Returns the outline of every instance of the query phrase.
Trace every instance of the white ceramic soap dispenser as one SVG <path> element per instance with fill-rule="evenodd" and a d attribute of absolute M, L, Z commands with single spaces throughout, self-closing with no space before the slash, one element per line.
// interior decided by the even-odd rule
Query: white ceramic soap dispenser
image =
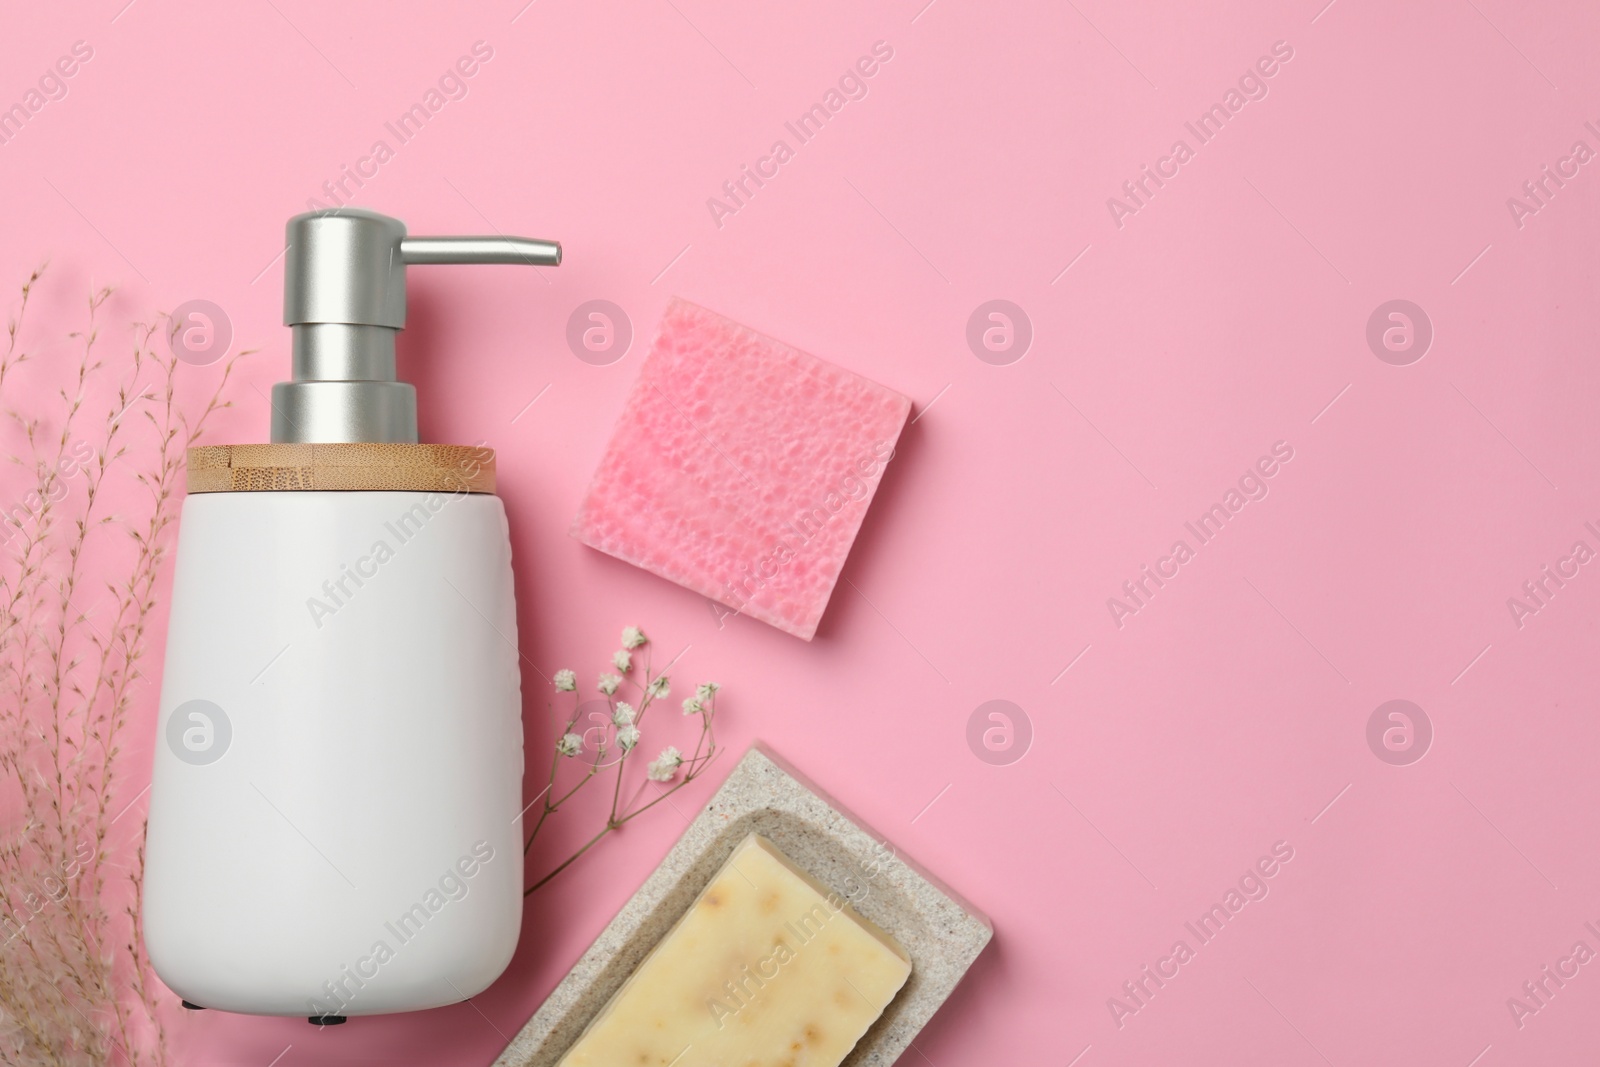
<path fill-rule="evenodd" d="M 285 321 L 293 330 L 293 378 L 272 391 L 271 443 L 192 449 L 178 545 L 152 780 L 143 899 L 143 936 L 157 975 L 190 1006 L 340 1023 L 347 1016 L 423 1009 L 464 1000 L 487 987 L 508 964 L 518 939 L 523 901 L 520 676 L 507 519 L 494 489 L 494 455 L 486 448 L 418 444 L 415 390 L 395 378 L 395 337 L 406 321 L 405 266 L 442 263 L 559 264 L 559 244 L 516 238 L 410 237 L 396 218 L 348 209 L 294 217 L 287 229 Z"/>

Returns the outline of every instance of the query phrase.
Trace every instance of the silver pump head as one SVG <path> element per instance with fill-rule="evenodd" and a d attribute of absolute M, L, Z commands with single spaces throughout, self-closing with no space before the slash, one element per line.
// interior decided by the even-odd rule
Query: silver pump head
<path fill-rule="evenodd" d="M 411 237 L 400 220 L 369 211 L 348 208 L 297 215 L 287 223 L 284 322 L 293 333 L 292 381 L 275 384 L 272 391 L 271 442 L 276 443 L 390 442 L 413 443 L 418 441 L 415 388 L 396 380 L 395 339 L 406 318 L 405 268 L 409 264 L 514 264 L 555 266 L 561 263 L 560 243 L 516 237 Z"/>

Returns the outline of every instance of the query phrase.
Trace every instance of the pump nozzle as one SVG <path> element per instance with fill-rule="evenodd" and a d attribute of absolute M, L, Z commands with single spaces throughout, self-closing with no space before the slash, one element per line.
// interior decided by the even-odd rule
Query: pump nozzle
<path fill-rule="evenodd" d="M 440 236 L 436 237 L 404 237 L 401 242 L 401 256 L 404 264 L 520 264 L 550 266 L 560 266 L 562 252 L 560 244 L 556 242 L 516 237 L 478 237 Z"/>
<path fill-rule="evenodd" d="M 415 388 L 396 380 L 394 349 L 396 335 L 406 322 L 405 267 L 410 264 L 520 264 L 551 267 L 561 263 L 560 243 L 517 237 L 410 237 L 402 221 L 358 208 L 296 215 L 287 225 L 284 323 L 293 329 L 293 379 L 273 386 L 271 439 L 274 443 L 417 442 Z"/>

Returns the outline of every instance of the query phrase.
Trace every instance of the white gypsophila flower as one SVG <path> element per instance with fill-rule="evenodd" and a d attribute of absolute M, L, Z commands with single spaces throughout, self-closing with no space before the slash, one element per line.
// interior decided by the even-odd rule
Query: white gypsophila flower
<path fill-rule="evenodd" d="M 568 757 L 576 756 L 581 752 L 583 743 L 581 735 L 573 733 L 568 733 L 558 740 L 556 747 L 559 754 Z"/>
<path fill-rule="evenodd" d="M 617 675 L 603 672 L 600 676 L 598 686 L 600 692 L 604 695 L 608 696 L 613 695 L 623 680 Z"/>
<path fill-rule="evenodd" d="M 710 700 L 717 691 L 721 688 L 719 683 L 711 682 L 706 682 L 697 687 L 696 698 L 703 703 Z"/>
<path fill-rule="evenodd" d="M 647 643 L 647 636 L 637 626 L 627 626 L 622 633 L 621 642 L 624 648 L 630 650 L 637 648 Z"/>
<path fill-rule="evenodd" d="M 688 697 L 682 703 L 682 711 L 685 716 L 701 713 L 705 708 L 699 699 L 693 697 Z"/>
<path fill-rule="evenodd" d="M 638 728 L 630 723 L 619 727 L 616 736 L 617 742 L 624 753 L 629 752 L 635 747 L 641 736 Z"/>
<path fill-rule="evenodd" d="M 656 760 L 647 765 L 647 777 L 651 780 L 659 782 L 666 782 L 672 780 L 683 761 L 681 753 L 676 746 L 667 746 Z"/>
<path fill-rule="evenodd" d="M 613 711 L 612 720 L 615 725 L 620 726 L 630 725 L 635 721 L 636 713 L 634 708 L 626 702 L 618 702 Z"/>
<path fill-rule="evenodd" d="M 616 669 L 624 673 L 629 672 L 632 668 L 632 659 L 631 654 L 628 650 L 625 649 L 616 651 L 612 658 L 612 662 Z"/>
<path fill-rule="evenodd" d="M 661 675 L 650 682 L 646 688 L 648 695 L 655 698 L 664 698 L 670 693 L 670 681 L 666 675 Z"/>
<path fill-rule="evenodd" d="M 561 669 L 556 672 L 553 678 L 555 690 L 562 692 L 571 692 L 576 690 L 576 679 L 575 672 L 569 669 Z"/>

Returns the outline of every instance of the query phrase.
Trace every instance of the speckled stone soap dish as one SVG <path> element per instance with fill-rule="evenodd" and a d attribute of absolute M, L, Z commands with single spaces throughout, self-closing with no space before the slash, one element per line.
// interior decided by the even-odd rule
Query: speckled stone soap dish
<path fill-rule="evenodd" d="M 885 1067 L 896 1060 L 953 990 L 993 935 L 987 918 L 897 852 L 803 777 L 759 741 L 745 754 L 727 780 L 644 884 L 618 913 L 496 1061 L 495 1067 L 553 1067 L 649 952 L 661 940 L 748 833 L 762 833 L 814 878 L 855 902 L 856 910 L 894 936 L 912 958 L 912 972 L 905 986 L 844 1061 L 845 1067 Z"/>

